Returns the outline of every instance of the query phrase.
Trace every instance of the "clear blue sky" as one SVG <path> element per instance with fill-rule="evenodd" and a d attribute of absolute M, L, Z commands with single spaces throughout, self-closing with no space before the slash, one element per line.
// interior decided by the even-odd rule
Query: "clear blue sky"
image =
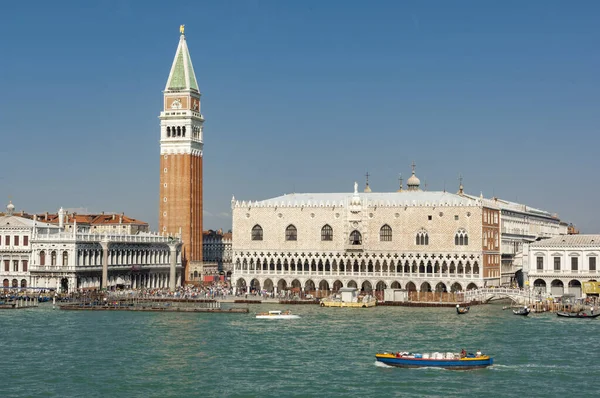
<path fill-rule="evenodd" d="M 203 98 L 202 109 L 206 119 L 204 156 L 205 228 L 231 228 L 230 197 L 258 200 L 292 192 L 352 191 L 354 180 L 362 187 L 368 170 L 373 191 L 396 191 L 400 172 L 407 179 L 413 159 L 417 164 L 417 174 L 430 190 L 456 190 L 461 172 L 467 192 L 514 200 L 557 213 L 586 232 L 600 232 L 598 169 L 600 110 L 600 2 L 594 1 L 196 1 L 114 1 L 18 1 L 0 3 L 0 132 L 0 199 L 4 204 L 10 195 L 18 210 L 54 211 L 59 207 L 83 207 L 91 211 L 121 211 L 157 226 L 159 174 L 159 119 L 163 91 L 179 38 L 179 24 L 185 24 L 188 43 Z"/>

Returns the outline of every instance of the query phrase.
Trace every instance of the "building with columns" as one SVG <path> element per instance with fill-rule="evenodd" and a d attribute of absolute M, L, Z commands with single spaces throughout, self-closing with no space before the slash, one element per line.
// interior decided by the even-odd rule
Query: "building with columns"
<path fill-rule="evenodd" d="M 241 201 L 232 199 L 233 224 L 233 269 L 232 282 L 238 291 L 255 290 L 279 291 L 293 288 L 317 292 L 337 291 L 342 287 L 356 287 L 360 290 L 381 291 L 386 288 L 400 288 L 412 291 L 450 292 L 500 284 L 500 212 L 498 207 L 479 198 L 471 198 L 446 192 L 423 192 L 413 169 L 406 190 L 401 189 L 397 192 L 373 192 L 370 187 L 359 193 L 355 182 L 354 192 L 336 193 L 289 194 L 261 201 Z"/>
<path fill-rule="evenodd" d="M 14 214 L 14 206 L 10 202 L 6 215 L 0 217 L 0 235 L 3 243 L 0 247 L 2 262 L 0 277 L 4 287 L 30 287 L 54 289 L 67 292 L 77 289 L 122 288 L 168 288 L 173 290 L 182 283 L 183 271 L 181 260 L 181 239 L 177 236 L 166 236 L 142 232 L 132 235 L 117 233 L 91 233 L 88 227 L 78 228 L 75 221 L 67 230 L 66 215 L 61 211 L 57 224 L 46 223 Z"/>
<path fill-rule="evenodd" d="M 600 235 L 583 235 L 572 235 L 560 236 L 532 243 L 525 243 L 523 253 L 523 271 L 527 285 L 537 292 L 549 292 L 555 296 L 561 296 L 566 293 L 573 294 L 577 297 L 582 297 L 582 283 L 592 281 L 596 282 L 600 276 L 598 261 L 600 254 Z"/>
<path fill-rule="evenodd" d="M 550 213 L 527 206 L 495 198 L 490 199 L 466 194 L 462 182 L 456 194 L 437 191 L 422 191 L 414 169 L 405 189 L 401 183 L 398 192 L 373 192 L 368 182 L 363 192 L 346 193 L 289 194 L 260 201 L 241 201 L 232 199 L 233 221 L 233 268 L 232 283 L 239 289 L 287 290 L 291 287 L 312 291 L 336 291 L 341 287 L 356 287 L 360 289 L 380 291 L 388 287 L 419 291 L 449 292 L 487 286 L 496 286 L 514 281 L 516 272 L 521 270 L 520 251 L 524 243 L 567 234 L 566 224 Z"/>
<path fill-rule="evenodd" d="M 184 33 L 183 26 L 180 27 L 181 35 L 163 95 L 163 109 L 160 114 L 160 185 L 159 232 L 170 234 L 181 234 L 183 242 L 182 257 L 185 270 L 184 279 L 189 282 L 195 273 L 202 272 L 202 222 L 203 200 L 202 180 L 203 170 L 203 125 L 204 119 L 201 113 L 200 93 Z"/>

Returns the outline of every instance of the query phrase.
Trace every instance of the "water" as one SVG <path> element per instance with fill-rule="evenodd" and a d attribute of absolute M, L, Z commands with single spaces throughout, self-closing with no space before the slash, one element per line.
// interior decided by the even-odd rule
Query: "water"
<path fill-rule="evenodd" d="M 453 308 L 378 307 L 370 309 L 339 309 L 314 306 L 281 306 L 251 305 L 249 314 L 210 314 L 66 311 L 54 310 L 50 303 L 35 309 L 0 311 L 0 397 L 202 397 L 415 396 L 448 397 L 481 394 L 506 397 L 597 396 L 595 382 L 600 373 L 600 363 L 597 359 L 598 319 L 564 319 L 552 314 L 541 314 L 528 317 L 515 316 L 498 305 L 471 307 L 470 314 L 458 316 Z M 470 371 L 390 368 L 375 362 L 374 353 L 384 351 L 459 351 L 463 348 L 472 353 L 478 349 L 494 357 L 495 365 L 486 369 Z M 282 321 L 254 319 L 255 312 L 291 308 L 302 319 Z"/>

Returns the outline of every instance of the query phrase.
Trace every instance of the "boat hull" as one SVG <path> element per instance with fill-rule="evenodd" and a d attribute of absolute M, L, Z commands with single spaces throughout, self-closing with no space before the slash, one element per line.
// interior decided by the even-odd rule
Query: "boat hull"
<path fill-rule="evenodd" d="M 600 313 L 593 314 L 587 314 L 573 313 L 561 312 L 557 312 L 557 316 L 561 317 L 576 318 L 595 318 L 599 316 L 600 316 Z"/>
<path fill-rule="evenodd" d="M 297 315 L 296 315 L 258 315 L 257 314 L 256 319 L 297 319 L 301 317 Z"/>
<path fill-rule="evenodd" d="M 389 366 L 392 366 L 404 368 L 414 368 L 431 367 L 448 369 L 453 370 L 464 370 L 484 368 L 493 365 L 493 358 L 486 356 L 478 358 L 448 359 L 433 359 L 397 357 L 391 354 L 376 354 L 376 360 Z"/>

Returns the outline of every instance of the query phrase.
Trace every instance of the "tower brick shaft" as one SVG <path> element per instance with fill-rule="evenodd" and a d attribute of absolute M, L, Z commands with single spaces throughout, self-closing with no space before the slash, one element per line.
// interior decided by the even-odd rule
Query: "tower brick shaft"
<path fill-rule="evenodd" d="M 159 228 L 162 233 L 176 235 L 181 233 L 183 243 L 182 254 L 182 262 L 184 266 L 184 281 L 188 282 L 193 278 L 193 269 L 201 269 L 202 261 L 203 158 L 203 125 L 204 119 L 201 113 L 200 100 L 201 95 L 199 90 L 183 30 L 164 92 L 164 101 L 163 110 L 160 114 L 161 135 L 160 142 L 160 187 Z"/>

